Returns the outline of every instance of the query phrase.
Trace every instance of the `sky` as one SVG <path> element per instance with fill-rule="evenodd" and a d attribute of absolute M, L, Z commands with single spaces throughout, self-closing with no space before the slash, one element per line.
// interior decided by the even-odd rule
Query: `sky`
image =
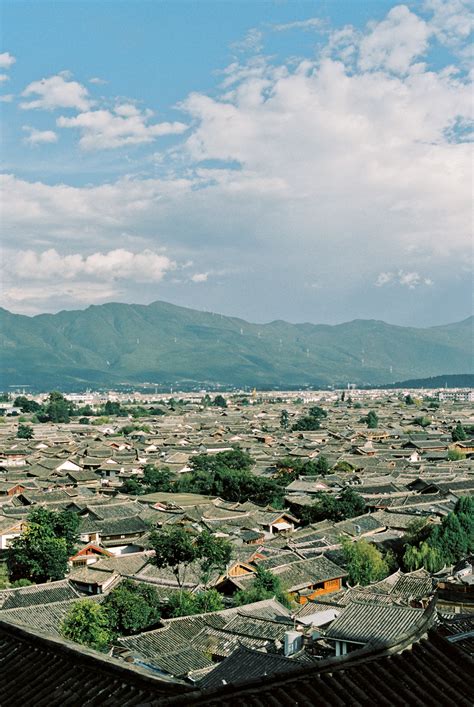
<path fill-rule="evenodd" d="M 0 45 L 2 305 L 11 311 L 31 315 L 113 301 L 144 304 L 159 300 L 261 322 L 276 320 L 333 324 L 360 318 L 412 326 L 429 326 L 461 320 L 472 312 L 472 13 L 466 0 L 422 0 L 400 4 L 384 0 L 56 0 L 2 0 Z"/>

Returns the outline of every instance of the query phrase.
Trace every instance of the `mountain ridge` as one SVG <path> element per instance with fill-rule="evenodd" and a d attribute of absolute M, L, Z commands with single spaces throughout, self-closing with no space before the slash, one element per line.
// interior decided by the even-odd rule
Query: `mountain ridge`
<path fill-rule="evenodd" d="M 110 303 L 90 306 L 83 310 L 63 310 L 55 314 L 22 315 L 0 308 L 0 383 L 4 388 L 21 383 L 43 389 L 56 385 L 64 389 L 92 386 L 136 385 L 147 381 L 163 385 L 242 387 L 248 385 L 262 387 L 313 387 L 353 383 L 374 385 L 430 376 L 469 373 L 472 369 L 472 317 L 453 323 L 422 328 L 398 326 L 377 320 L 357 319 L 336 325 L 301 323 L 294 324 L 281 320 L 259 324 L 213 312 L 205 312 L 157 300 L 149 305 Z"/>

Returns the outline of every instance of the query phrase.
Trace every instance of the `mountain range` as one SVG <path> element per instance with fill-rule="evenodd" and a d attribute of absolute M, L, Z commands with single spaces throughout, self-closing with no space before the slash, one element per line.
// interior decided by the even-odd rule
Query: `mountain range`
<path fill-rule="evenodd" d="M 449 325 L 421 328 L 396 326 L 374 320 L 357 320 L 337 325 L 292 324 L 284 321 L 256 324 L 232 317 L 189 309 L 158 301 L 146 306 L 112 303 L 91 306 L 84 310 L 25 316 L 0 309 L 0 388 L 28 386 L 36 390 L 68 390 L 103 387 L 134 386 L 147 382 L 159 386 L 175 386 L 183 389 L 225 387 L 285 388 L 343 386 L 350 382 L 359 385 L 382 385 L 405 379 L 473 372 L 472 341 L 473 317 Z"/>

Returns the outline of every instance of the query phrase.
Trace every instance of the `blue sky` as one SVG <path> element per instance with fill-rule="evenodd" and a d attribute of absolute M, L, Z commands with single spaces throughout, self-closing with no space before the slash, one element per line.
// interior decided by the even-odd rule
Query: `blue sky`
<path fill-rule="evenodd" d="M 471 157 L 470 146 L 472 101 L 470 52 L 472 20 L 465 0 L 430 0 L 400 4 L 378 0 L 167 2 L 124 1 L 54 2 L 2 2 L 1 90 L 4 254 L 2 279 L 4 306 L 27 314 L 115 301 L 147 303 L 159 299 L 261 321 L 277 319 L 334 323 L 355 318 L 375 318 L 401 324 L 430 325 L 460 319 L 471 314 Z"/>

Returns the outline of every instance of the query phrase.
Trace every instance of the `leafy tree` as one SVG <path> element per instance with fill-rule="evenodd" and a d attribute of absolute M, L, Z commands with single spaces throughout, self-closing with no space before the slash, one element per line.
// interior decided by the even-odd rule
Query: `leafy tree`
<path fill-rule="evenodd" d="M 203 575 L 203 581 L 207 583 L 213 571 L 223 571 L 230 561 L 232 553 L 232 546 L 230 542 L 224 538 L 214 536 L 207 531 L 203 531 L 198 537 L 196 541 L 197 552 L 201 560 L 201 567 Z"/>
<path fill-rule="evenodd" d="M 107 595 L 102 605 L 106 611 L 108 616 L 109 626 L 114 628 L 119 634 L 126 635 L 140 631 L 157 622 L 160 618 L 159 599 L 156 590 L 149 584 L 141 583 L 137 584 L 129 579 L 125 579 Z"/>
<path fill-rule="evenodd" d="M 320 429 L 321 420 L 327 417 L 327 412 L 322 408 L 318 406 L 313 406 L 308 411 L 307 415 L 300 417 L 292 427 L 292 431 L 314 431 Z"/>
<path fill-rule="evenodd" d="M 62 579 L 66 573 L 68 559 L 72 552 L 76 541 L 79 522 L 78 516 L 68 511 L 58 512 L 49 511 L 43 508 L 36 508 L 29 512 L 27 520 L 27 527 L 24 533 L 12 541 L 7 551 L 7 564 L 11 581 L 26 578 L 36 583 Z"/>
<path fill-rule="evenodd" d="M 289 602 L 288 598 L 282 589 L 279 577 L 275 575 L 261 566 L 257 566 L 254 583 L 252 587 L 246 590 L 240 590 L 235 594 L 234 599 L 237 606 L 243 605 L 271 598 L 275 596 L 284 606 L 289 606 Z"/>
<path fill-rule="evenodd" d="M 60 629 L 62 635 L 67 638 L 77 643 L 88 646 L 100 651 L 104 651 L 112 640 L 113 636 L 109 624 L 109 616 L 107 611 L 104 607 L 97 603 L 88 599 L 84 599 L 74 603 L 62 623 Z"/>
<path fill-rule="evenodd" d="M 347 565 L 348 575 L 349 582 L 353 585 L 358 584 L 364 585 L 381 580 L 389 574 L 389 564 L 377 547 L 364 539 L 354 542 L 346 538 L 342 538 L 342 547 Z"/>
<path fill-rule="evenodd" d="M 462 451 L 461 451 L 457 449 L 449 449 L 447 455 L 447 459 L 450 461 L 458 461 L 462 460 L 466 457 L 465 456 Z"/>
<path fill-rule="evenodd" d="M 88 417 L 80 417 L 78 421 L 80 425 L 88 425 L 89 423 L 89 421 Z"/>
<path fill-rule="evenodd" d="M 155 553 L 151 561 L 159 568 L 167 567 L 171 569 L 181 590 L 183 586 L 186 578 L 186 573 L 190 565 L 199 558 L 199 551 L 196 545 L 196 536 L 182 527 L 176 525 L 174 526 L 169 526 L 157 531 L 153 531 L 150 535 L 150 544 Z"/>
<path fill-rule="evenodd" d="M 324 476 L 328 474 L 330 470 L 329 463 L 327 459 L 324 455 L 320 455 L 316 461 L 315 468 L 316 474 Z"/>
<path fill-rule="evenodd" d="M 457 423 L 457 425 L 453 428 L 452 433 L 452 440 L 453 442 L 462 441 L 466 440 L 467 436 L 465 431 L 464 428 L 461 423 Z"/>
<path fill-rule="evenodd" d="M 21 409 L 25 413 L 35 413 L 41 410 L 42 408 L 40 404 L 33 400 L 29 399 L 25 396 L 19 396 L 13 401 L 13 406 Z"/>
<path fill-rule="evenodd" d="M 144 468 L 143 478 L 143 482 L 147 487 L 147 492 L 151 493 L 154 492 L 168 492 L 172 490 L 171 477 L 171 472 L 167 466 L 160 469 L 151 464 L 147 464 Z"/>
<path fill-rule="evenodd" d="M 49 395 L 47 404 L 44 410 L 44 414 L 38 418 L 42 421 L 49 421 L 55 423 L 68 423 L 70 420 L 70 414 L 71 406 L 61 393 L 57 391 L 53 391 Z"/>
<path fill-rule="evenodd" d="M 280 418 L 280 427 L 286 430 L 289 426 L 289 415 L 288 411 L 285 409 L 281 411 Z"/>
<path fill-rule="evenodd" d="M 121 406 L 120 402 L 107 400 L 104 406 L 104 414 L 108 416 L 120 416 L 122 412 Z"/>
<path fill-rule="evenodd" d="M 167 614 L 172 618 L 197 614 L 219 611 L 224 608 L 223 598 L 214 588 L 206 591 L 194 594 L 188 591 L 178 592 L 171 594 L 167 608 Z"/>
<path fill-rule="evenodd" d="M 29 440 L 33 438 L 34 434 L 33 429 L 30 425 L 24 424 L 19 424 L 18 427 L 17 434 L 17 438 Z"/>
<path fill-rule="evenodd" d="M 429 417 L 425 416 L 418 416 L 413 420 L 413 424 L 420 426 L 424 428 L 430 425 L 431 425 L 431 421 Z"/>
<path fill-rule="evenodd" d="M 407 406 L 410 406 L 415 404 L 415 402 L 414 400 L 410 394 L 408 394 L 407 396 L 406 394 L 404 401 Z"/>
<path fill-rule="evenodd" d="M 366 423 L 368 428 L 371 429 L 376 429 L 378 426 L 379 421 L 377 413 L 371 409 L 366 416 L 362 417 L 360 421 Z"/>
<path fill-rule="evenodd" d="M 121 489 L 122 493 L 133 495 L 139 495 L 144 494 L 145 490 L 142 484 L 136 478 L 130 477 L 123 481 Z"/>
<path fill-rule="evenodd" d="M 212 403 L 213 406 L 218 407 L 226 408 L 227 407 L 227 403 L 225 399 L 222 395 L 218 394 L 219 395 L 216 395 Z"/>
<path fill-rule="evenodd" d="M 312 505 L 303 507 L 300 512 L 300 519 L 305 524 L 317 522 L 328 519 L 337 522 L 358 516 L 364 513 L 366 505 L 364 499 L 351 488 L 345 488 L 338 496 L 324 492 L 318 494 L 317 499 Z"/>

